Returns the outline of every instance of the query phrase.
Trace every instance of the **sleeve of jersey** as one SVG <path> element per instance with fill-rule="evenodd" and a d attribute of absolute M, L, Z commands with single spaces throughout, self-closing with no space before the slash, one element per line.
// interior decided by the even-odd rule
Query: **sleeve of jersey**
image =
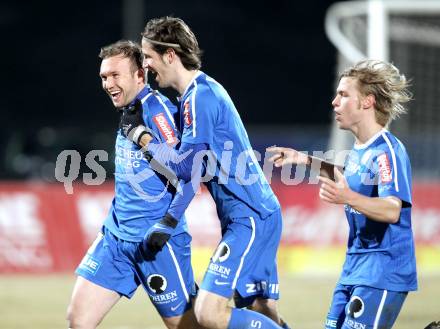
<path fill-rule="evenodd" d="M 378 176 L 378 193 L 379 197 L 395 196 L 401 200 L 406 204 L 411 205 L 412 202 L 411 197 L 411 182 L 410 171 L 409 164 L 404 154 L 399 154 L 393 149 L 389 149 L 378 155 L 376 159 L 376 165 Z"/>
<path fill-rule="evenodd" d="M 179 193 L 176 193 L 168 210 L 168 213 L 178 220 L 182 217 L 185 211 L 194 197 L 199 188 L 203 169 L 202 162 L 194 165 L 192 172 L 191 180 L 185 182 L 182 179 L 179 183 L 182 189 Z"/>
<path fill-rule="evenodd" d="M 176 219 L 180 220 L 198 190 L 200 184 L 201 176 L 201 172 L 199 175 L 195 175 L 191 180 L 187 182 L 181 181 L 179 183 L 181 187 L 181 193 L 176 193 L 173 199 L 167 212 Z"/>
<path fill-rule="evenodd" d="M 209 145 L 203 143 L 195 144 L 182 143 L 178 151 L 164 144 L 157 144 L 153 142 L 148 145 L 148 150 L 157 161 L 165 165 L 172 170 L 178 179 L 186 182 L 191 181 L 194 174 L 194 170 L 196 170 L 203 160 L 203 156 Z"/>
<path fill-rule="evenodd" d="M 193 144 L 205 143 L 206 144 L 212 144 L 213 138 L 215 131 L 218 102 L 216 98 L 207 91 L 197 91 L 184 102 L 183 109 L 183 116 L 184 126 L 182 136 L 182 142 Z"/>
<path fill-rule="evenodd" d="M 154 136 L 158 141 L 163 142 L 169 145 L 173 146 L 177 144 L 177 134 L 175 126 L 174 120 L 170 111 L 167 106 L 159 103 L 155 96 L 151 96 L 147 101 L 148 102 L 147 106 L 151 121 L 154 134 Z M 145 103 L 144 106 L 145 109 Z"/>

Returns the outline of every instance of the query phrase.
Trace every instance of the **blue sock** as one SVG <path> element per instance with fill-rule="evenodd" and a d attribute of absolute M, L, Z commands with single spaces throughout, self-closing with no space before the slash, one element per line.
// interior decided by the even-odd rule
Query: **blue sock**
<path fill-rule="evenodd" d="M 257 312 L 245 309 L 232 308 L 231 317 L 227 329 L 246 329 L 250 328 L 263 329 L 280 329 L 281 327 L 274 322 L 274 321 L 267 317 Z"/>

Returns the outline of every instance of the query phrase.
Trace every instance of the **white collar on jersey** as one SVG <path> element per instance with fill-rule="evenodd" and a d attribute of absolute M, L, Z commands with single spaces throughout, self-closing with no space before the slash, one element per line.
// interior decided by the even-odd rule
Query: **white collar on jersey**
<path fill-rule="evenodd" d="M 357 144 L 355 143 L 353 148 L 356 149 L 364 149 L 371 145 L 381 134 L 388 131 L 387 129 L 383 128 L 369 139 L 368 141 L 363 144 Z"/>
<path fill-rule="evenodd" d="M 189 83 L 182 94 L 182 95 L 177 98 L 179 102 L 181 101 L 187 92 L 190 87 L 193 83 L 195 79 L 203 73 L 203 72 L 199 70 L 198 69 L 196 73 Z"/>

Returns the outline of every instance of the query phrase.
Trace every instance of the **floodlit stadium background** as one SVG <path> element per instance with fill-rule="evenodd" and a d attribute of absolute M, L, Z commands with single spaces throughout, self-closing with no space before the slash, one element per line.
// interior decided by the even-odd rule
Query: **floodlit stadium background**
<path fill-rule="evenodd" d="M 333 1 L 309 1 L 301 4 L 291 1 L 242 3 L 235 1 L 159 1 L 123 0 L 115 1 L 78 2 L 61 6 L 56 2 L 26 4 L 9 1 L 0 3 L 0 23 L 3 29 L 3 89 L 0 170 L 0 328 L 65 328 L 64 315 L 74 281 L 73 270 L 99 229 L 113 194 L 113 146 L 118 117 L 100 86 L 98 54 L 100 47 L 122 38 L 137 39 L 147 18 L 171 14 L 181 17 L 193 28 L 204 51 L 203 70 L 223 84 L 231 95 L 248 130 L 253 147 L 264 157 L 264 149 L 273 144 L 290 146 L 306 151 L 324 151 L 348 142 L 344 136 L 336 136 L 332 128 L 331 100 L 338 72 L 350 61 L 330 41 L 324 30 L 325 15 Z M 414 196 L 413 218 L 420 286 L 419 292 L 410 294 L 395 328 L 422 328 L 433 320 L 440 320 L 440 165 L 439 147 L 440 106 L 437 96 L 440 90 L 440 16 L 431 14 L 392 14 L 389 25 L 389 57 L 413 82 L 414 99 L 407 114 L 391 127 L 407 146 L 412 160 L 414 179 Z M 298 328 L 318 328 L 322 325 L 344 255 L 347 228 L 342 208 L 329 206 L 319 201 L 315 182 L 308 177 L 299 185 L 294 167 L 289 179 L 280 179 L 280 169 L 268 177 L 283 207 L 284 229 L 278 260 L 281 282 L 280 310 L 289 323 Z M 202 190 L 187 212 L 193 240 L 193 265 L 200 280 L 219 235 L 214 206 L 208 194 Z M 139 291 L 133 301 L 122 301 L 102 324 L 103 328 L 162 328 L 161 323 L 143 292 Z M 64 150 L 78 150 L 82 160 L 79 174 L 73 186 L 73 194 L 66 193 L 64 186 L 55 179 L 56 157 Z M 363 53 L 368 53 L 368 17 L 361 13 L 346 17 L 345 7 L 337 12 L 344 17 L 338 24 L 348 39 Z M 85 163 L 85 158 L 92 150 L 105 150 L 109 160 L 97 160 L 107 171 L 105 184 L 90 186 L 83 183 L 84 174 L 94 173 Z M 170 91 L 165 91 L 169 97 L 176 96 Z"/>

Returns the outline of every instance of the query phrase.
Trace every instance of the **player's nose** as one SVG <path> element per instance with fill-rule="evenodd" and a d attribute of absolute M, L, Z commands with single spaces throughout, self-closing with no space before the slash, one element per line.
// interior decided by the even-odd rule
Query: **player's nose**
<path fill-rule="evenodd" d="M 331 103 L 334 109 L 337 105 L 338 107 L 339 101 L 338 96 L 336 96 L 332 101 Z"/>
<path fill-rule="evenodd" d="M 104 88 L 108 90 L 109 89 L 113 87 L 114 85 L 114 80 L 112 78 L 108 78 L 105 82 Z"/>
<path fill-rule="evenodd" d="M 143 68 L 148 70 L 150 67 L 151 63 L 151 59 L 149 58 L 145 58 L 143 61 Z"/>

